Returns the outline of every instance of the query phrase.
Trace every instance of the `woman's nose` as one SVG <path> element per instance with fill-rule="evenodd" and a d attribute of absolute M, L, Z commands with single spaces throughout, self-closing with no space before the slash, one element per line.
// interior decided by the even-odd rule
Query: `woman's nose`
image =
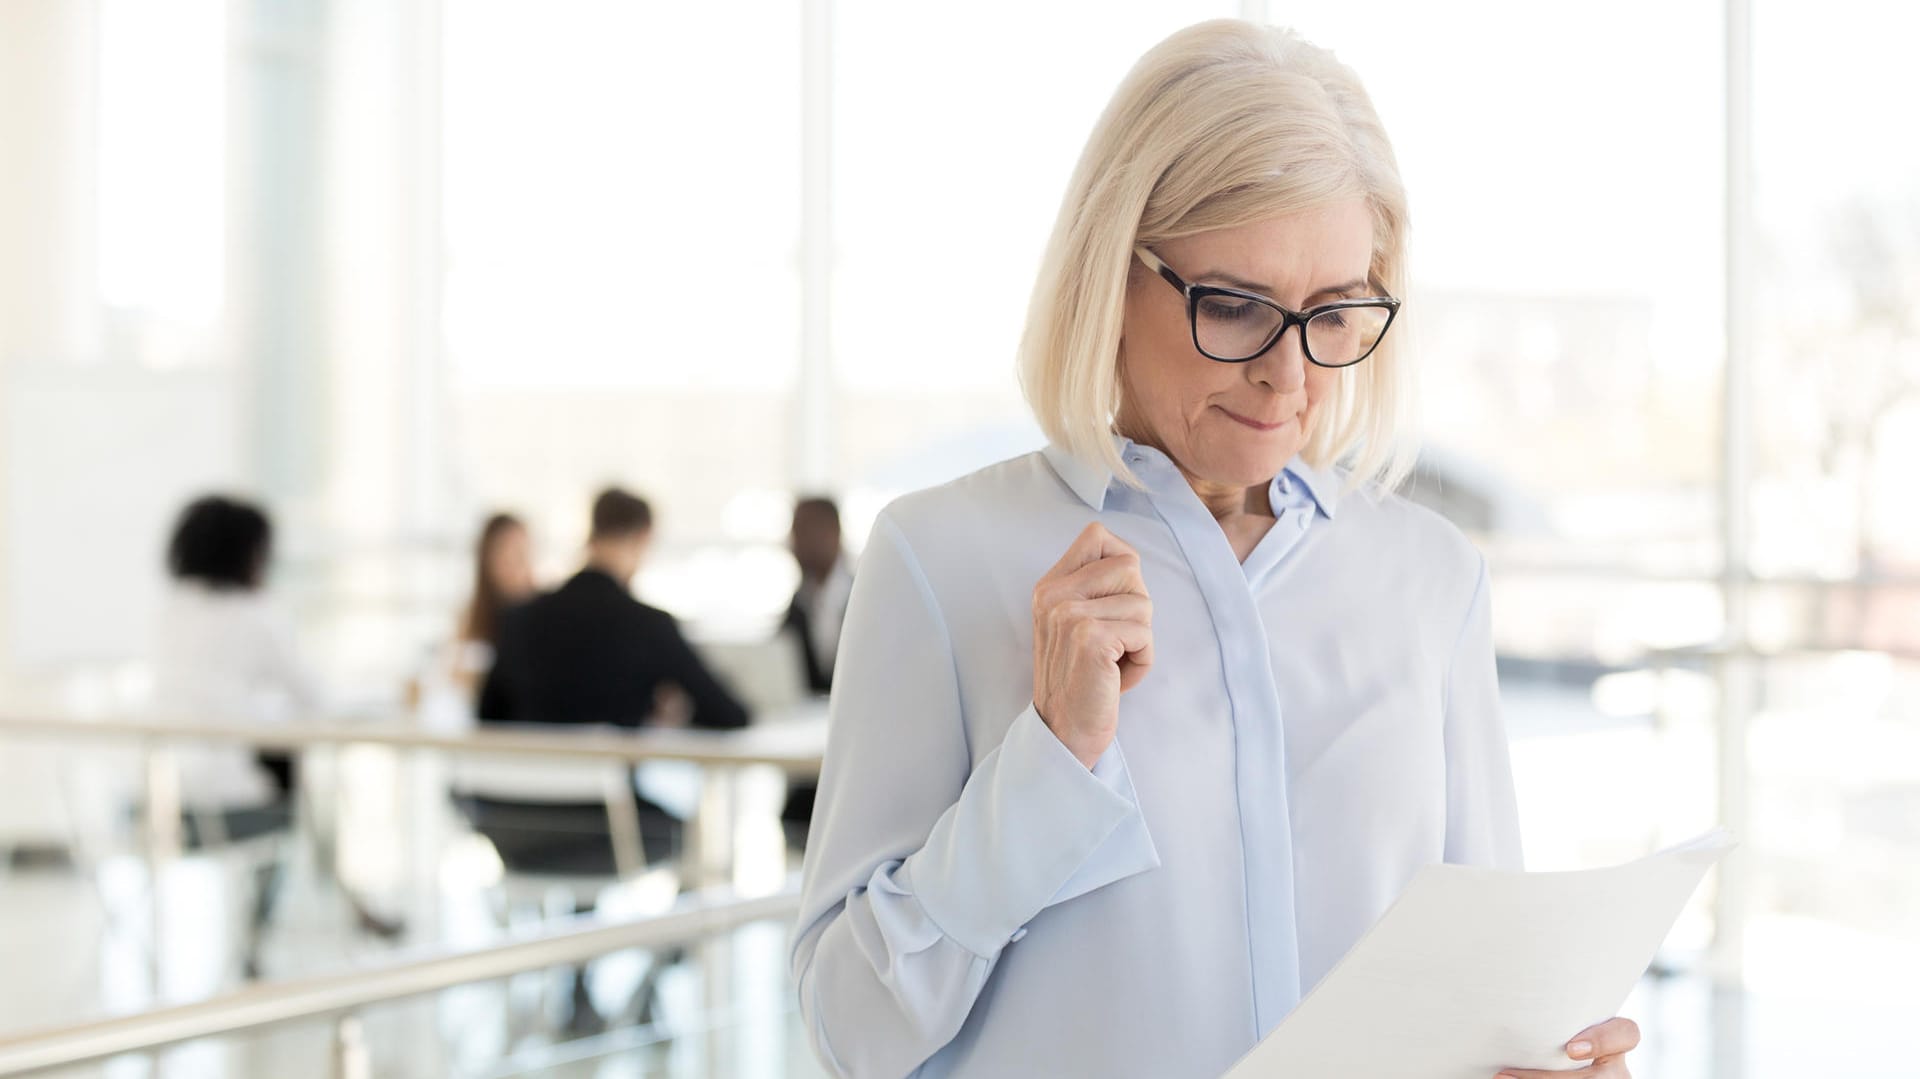
<path fill-rule="evenodd" d="M 1306 361 L 1304 350 L 1304 326 L 1296 324 L 1287 328 L 1267 351 L 1249 363 L 1249 377 L 1268 384 L 1279 393 L 1294 393 L 1304 386 Z"/>

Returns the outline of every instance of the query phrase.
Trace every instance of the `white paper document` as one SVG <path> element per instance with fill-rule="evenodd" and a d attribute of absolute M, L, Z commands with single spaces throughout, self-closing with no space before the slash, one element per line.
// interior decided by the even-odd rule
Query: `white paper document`
<path fill-rule="evenodd" d="M 1274 1031 L 1228 1072 L 1225 1079 L 1315 1079 L 1335 1075 L 1371 1079 L 1489 1079 L 1504 1067 L 1569 1070 L 1588 1065 L 1565 1056 L 1564 1045 L 1583 1029 L 1616 1014 L 1708 869 L 1733 845 L 1724 831 L 1718 831 L 1622 866 L 1573 872 L 1527 873 L 1448 865 L 1424 867 L 1375 925 Z"/>

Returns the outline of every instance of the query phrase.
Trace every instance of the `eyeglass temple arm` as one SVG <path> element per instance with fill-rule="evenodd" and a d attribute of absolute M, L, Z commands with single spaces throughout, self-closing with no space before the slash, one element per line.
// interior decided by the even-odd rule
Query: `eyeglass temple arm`
<path fill-rule="evenodd" d="M 1145 266 L 1156 273 L 1184 294 L 1188 291 L 1189 286 L 1182 278 L 1144 246 L 1136 246 L 1134 250 L 1135 254 Z"/>

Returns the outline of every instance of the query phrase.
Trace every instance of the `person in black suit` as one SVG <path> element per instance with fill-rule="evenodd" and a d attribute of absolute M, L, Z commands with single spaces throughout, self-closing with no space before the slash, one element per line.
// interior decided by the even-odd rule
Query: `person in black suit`
<path fill-rule="evenodd" d="M 587 565 L 558 589 L 507 611 L 501 619 L 495 662 L 483 686 L 478 707 L 480 722 L 691 726 L 705 728 L 737 728 L 748 724 L 748 712 L 700 661 L 671 615 L 636 600 L 628 589 L 651 537 L 652 514 L 645 500 L 617 488 L 604 491 L 594 502 Z M 508 867 L 532 872 L 601 873 L 614 868 L 604 803 L 554 804 L 469 797 L 464 806 L 478 829 L 493 841 Z M 646 857 L 650 863 L 670 857 L 680 844 L 681 822 L 665 809 L 636 793 Z"/>
<path fill-rule="evenodd" d="M 789 543 L 802 577 L 783 620 L 782 629 L 797 635 L 810 691 L 823 695 L 829 692 L 840 630 L 851 589 L 852 572 L 842 544 L 842 532 L 837 505 L 827 497 L 808 497 L 797 501 L 793 514 Z"/>
<path fill-rule="evenodd" d="M 733 729 L 747 725 L 748 712 L 709 672 L 686 640 L 673 616 L 635 600 L 629 589 L 650 541 L 653 514 L 645 500 L 615 487 L 602 492 L 594 502 L 586 566 L 557 590 L 507 610 L 500 620 L 494 664 L 482 688 L 478 707 L 479 721 L 634 727 L 651 724 Z M 460 803 L 476 830 L 492 842 L 507 868 L 520 872 L 610 876 L 616 869 L 606 802 L 560 803 L 497 799 L 473 793 Z M 644 856 L 649 864 L 667 860 L 680 848 L 685 827 L 679 817 L 634 791 Z M 605 1025 L 590 999 L 584 968 L 575 968 L 567 1029 L 574 1034 L 593 1033 Z M 679 961 L 675 949 L 660 957 L 637 992 L 643 1019 L 650 1014 L 658 971 Z"/>
<path fill-rule="evenodd" d="M 798 641 L 809 689 L 820 696 L 830 691 L 839 634 L 851 592 L 853 578 L 850 561 L 845 552 L 837 504 L 827 497 L 808 497 L 795 503 L 790 535 L 790 548 L 802 576 L 782 623 L 782 632 L 794 634 Z M 780 817 L 790 846 L 803 850 L 817 790 L 812 782 L 792 781 Z"/>
<path fill-rule="evenodd" d="M 628 590 L 651 538 L 652 514 L 645 500 L 616 488 L 607 490 L 595 500 L 586 566 L 558 589 L 506 612 L 500 625 L 497 658 L 482 691 L 478 712 L 483 720 L 637 726 L 653 721 L 662 689 L 670 686 L 685 694 L 692 707 L 690 722 L 694 727 L 737 728 L 749 722 L 747 712 L 712 675 L 694 653 L 671 615 L 636 600 Z"/>

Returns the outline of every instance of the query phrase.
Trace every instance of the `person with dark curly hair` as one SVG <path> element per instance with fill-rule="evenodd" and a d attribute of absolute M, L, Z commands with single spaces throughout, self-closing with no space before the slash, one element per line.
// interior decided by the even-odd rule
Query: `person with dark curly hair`
<path fill-rule="evenodd" d="M 179 515 L 167 547 L 166 564 L 174 585 L 162 614 L 154 652 L 154 703 L 161 718 L 232 723 L 281 723 L 323 714 L 330 697 L 299 651 L 291 624 L 266 595 L 265 582 L 272 554 L 273 528 L 265 512 L 250 501 L 210 494 L 192 501 Z M 297 770 L 293 756 L 276 752 L 255 753 L 236 745 L 193 745 L 177 749 L 185 838 L 192 847 L 289 830 L 294 823 Z M 246 963 L 249 974 L 258 974 L 258 936 L 270 916 L 281 872 L 278 865 L 264 867 L 255 899 Z M 399 935 L 401 923 L 372 911 L 359 895 L 340 887 L 360 927 L 383 938 Z"/>
<path fill-rule="evenodd" d="M 168 543 L 166 561 L 174 587 L 163 610 L 155 652 L 155 699 L 161 712 L 184 719 L 232 722 L 276 722 L 320 709 L 324 695 L 319 682 L 300 655 L 290 624 L 269 600 L 264 587 L 274 532 L 265 512 L 248 502 L 218 494 L 195 499 L 181 512 Z M 181 753 L 182 785 L 189 807 L 283 812 L 295 782 L 292 759 L 281 753 L 252 754 L 238 746 L 192 748 Z"/>

